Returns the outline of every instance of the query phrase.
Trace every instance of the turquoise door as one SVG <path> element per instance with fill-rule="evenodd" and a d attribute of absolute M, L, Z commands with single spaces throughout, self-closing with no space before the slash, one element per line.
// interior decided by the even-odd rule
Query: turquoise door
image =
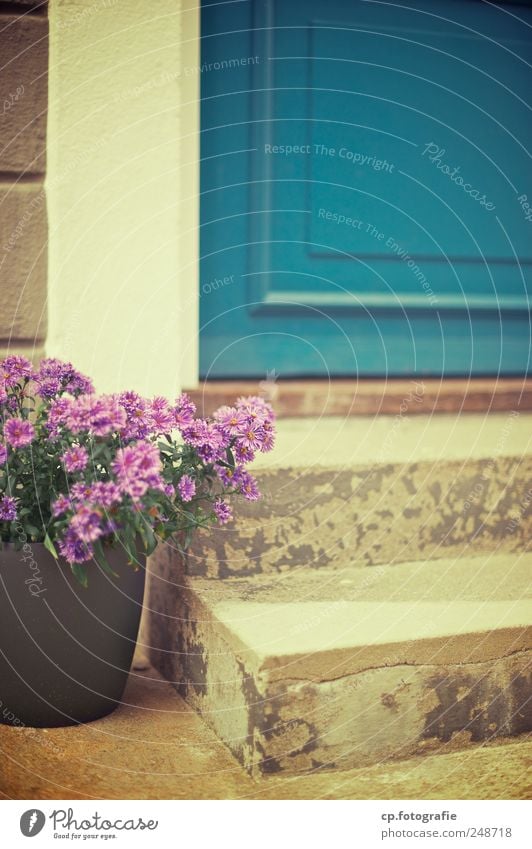
<path fill-rule="evenodd" d="M 529 292 L 532 270 L 532 7 L 530 3 L 486 3 L 481 0 L 396 0 L 392 3 L 376 0 L 253 0 L 235 3 L 202 3 L 201 129 L 201 374 L 206 377 L 260 377 L 273 370 L 280 376 L 527 374 L 531 349 Z"/>

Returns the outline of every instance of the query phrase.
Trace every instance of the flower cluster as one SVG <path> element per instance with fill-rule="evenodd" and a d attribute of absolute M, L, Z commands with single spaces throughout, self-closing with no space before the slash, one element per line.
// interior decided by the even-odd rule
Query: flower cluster
<path fill-rule="evenodd" d="M 94 559 L 105 567 L 105 548 L 119 540 L 134 561 L 140 540 L 145 551 L 151 554 L 158 540 L 172 536 L 185 547 L 194 529 L 215 522 L 224 524 L 233 518 L 228 498 L 236 493 L 253 502 L 260 497 L 256 481 L 246 468 L 258 452 L 270 451 L 274 443 L 274 414 L 270 405 L 259 397 L 239 398 L 234 405 L 220 408 L 211 419 L 197 417 L 193 401 L 184 393 L 172 403 L 163 397 L 145 398 L 132 391 L 106 395 L 95 395 L 92 382 L 68 363 L 45 358 L 36 369 L 25 357 L 12 356 L 0 361 L 0 540 L 15 543 L 22 533 L 25 539 L 45 543 L 52 553 L 64 556 L 81 582 L 86 582 L 86 563 Z"/>

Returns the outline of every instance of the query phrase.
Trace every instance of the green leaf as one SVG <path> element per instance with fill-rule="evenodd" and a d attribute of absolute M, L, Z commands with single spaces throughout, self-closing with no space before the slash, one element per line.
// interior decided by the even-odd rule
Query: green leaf
<path fill-rule="evenodd" d="M 58 559 L 58 554 L 54 544 L 46 532 L 44 540 L 44 544 L 45 548 L 49 551 L 56 560 Z"/>
<path fill-rule="evenodd" d="M 138 566 L 137 555 L 137 545 L 134 530 L 130 525 L 126 525 L 121 536 L 128 558 L 128 562 L 136 567 Z"/>
<path fill-rule="evenodd" d="M 71 570 L 73 574 L 76 579 L 84 588 L 88 588 L 88 578 L 87 571 L 86 567 L 82 564 L 77 563 L 73 563 L 71 566 Z"/>
<path fill-rule="evenodd" d="M 183 548 L 186 552 L 189 547 L 192 540 L 195 528 L 191 527 L 189 527 L 186 531 L 183 543 Z"/>
<path fill-rule="evenodd" d="M 147 556 L 151 555 L 157 546 L 157 541 L 151 526 L 147 522 L 143 522 L 139 528 L 140 533 L 143 540 Z"/>
<path fill-rule="evenodd" d="M 98 564 L 102 569 L 105 573 L 117 579 L 119 576 L 111 567 L 108 562 L 102 545 L 99 539 L 93 544 L 94 550 L 94 558 Z"/>

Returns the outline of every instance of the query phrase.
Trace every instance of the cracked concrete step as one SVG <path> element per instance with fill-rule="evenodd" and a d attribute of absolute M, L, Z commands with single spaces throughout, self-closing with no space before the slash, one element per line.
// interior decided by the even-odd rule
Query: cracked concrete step
<path fill-rule="evenodd" d="M 532 416 L 513 412 L 508 414 L 451 416 L 381 417 L 374 419 L 283 420 L 279 424 L 279 447 L 270 455 L 258 457 L 258 475 L 264 498 L 257 504 L 242 500 L 235 506 L 236 523 L 199 533 L 188 555 L 188 571 L 194 575 L 223 578 L 265 573 L 280 573 L 301 568 L 334 569 L 347 565 L 369 565 L 456 556 L 493 551 L 521 552 L 532 535 Z"/>
<path fill-rule="evenodd" d="M 152 610 L 147 637 L 151 661 L 203 717 L 252 775 L 275 772 L 294 774 L 318 768 L 343 769 L 467 745 L 497 737 L 510 737 L 531 729 L 532 592 L 530 582 L 532 555 L 502 555 L 399 564 L 394 567 L 348 567 L 335 572 L 308 571 L 220 581 L 189 577 L 176 580 L 175 558 L 168 547 L 152 562 L 149 605 Z"/>
<path fill-rule="evenodd" d="M 445 756 L 435 756 L 337 773 L 318 772 L 299 776 L 268 776 L 256 781 L 248 776 L 226 748 L 198 716 L 153 669 L 132 672 L 121 707 L 108 717 L 78 727 L 47 729 L 0 726 L 0 748 L 2 752 L 2 767 L 0 771 L 0 799 L 164 799 L 449 799 L 529 799 L 531 794 L 529 769 L 532 745 L 525 736 L 511 741 L 501 740 L 466 751 L 451 751 Z"/>

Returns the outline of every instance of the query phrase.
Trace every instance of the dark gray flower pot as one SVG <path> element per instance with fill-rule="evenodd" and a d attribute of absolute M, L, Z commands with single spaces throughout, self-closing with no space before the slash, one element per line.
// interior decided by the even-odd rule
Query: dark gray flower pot
<path fill-rule="evenodd" d="M 56 562 L 42 544 L 31 544 L 31 555 L 27 547 L 20 552 L 6 544 L 0 552 L 0 723 L 38 727 L 66 726 L 98 719 L 110 713 L 120 704 L 132 659 L 141 616 L 145 576 L 144 565 L 136 571 L 127 561 L 127 556 L 121 547 L 109 551 L 108 561 L 119 577 L 111 578 L 94 562 L 88 563 L 89 585 L 85 590 L 75 579 L 66 563 Z"/>

